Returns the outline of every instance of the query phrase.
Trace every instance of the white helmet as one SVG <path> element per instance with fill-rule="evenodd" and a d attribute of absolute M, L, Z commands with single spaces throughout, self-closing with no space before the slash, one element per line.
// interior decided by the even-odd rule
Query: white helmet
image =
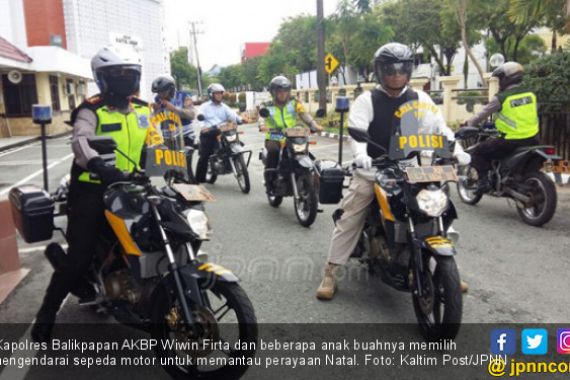
<path fill-rule="evenodd" d="M 117 75 L 113 73 L 113 69 L 120 69 L 127 70 L 134 74 L 130 81 L 137 83 L 132 85 L 138 90 L 141 73 L 141 66 L 140 59 L 137 58 L 134 52 L 127 49 L 122 49 L 112 46 L 100 49 L 91 61 L 91 66 L 94 79 L 102 93 L 106 93 L 113 90 L 112 79 Z M 123 75 L 120 79 L 125 79 Z"/>
<path fill-rule="evenodd" d="M 209 85 L 207 89 L 208 93 L 208 96 L 210 100 L 213 100 L 213 94 L 217 92 L 225 92 L 225 88 L 221 84 L 217 83 L 213 83 Z"/>

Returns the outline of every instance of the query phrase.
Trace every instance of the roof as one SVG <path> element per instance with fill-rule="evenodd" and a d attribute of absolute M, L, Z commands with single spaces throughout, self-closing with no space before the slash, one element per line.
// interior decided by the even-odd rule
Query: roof
<path fill-rule="evenodd" d="M 32 62 L 32 58 L 23 52 L 0 36 L 0 57 L 1 57 L 21 62 L 25 62 L 27 63 Z"/>

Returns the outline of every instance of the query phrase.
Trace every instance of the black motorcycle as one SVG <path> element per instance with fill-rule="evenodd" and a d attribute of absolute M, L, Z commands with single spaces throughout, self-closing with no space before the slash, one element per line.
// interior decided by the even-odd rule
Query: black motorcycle
<path fill-rule="evenodd" d="M 525 223 L 534 226 L 541 226 L 549 222 L 555 213 L 557 204 L 557 194 L 554 182 L 541 170 L 545 164 L 561 159 L 556 153 L 553 146 L 539 145 L 541 146 L 527 146 L 518 148 L 505 159 L 492 161 L 492 169 L 489 173 L 489 180 L 492 185 L 491 190 L 486 194 L 495 197 L 502 197 L 514 200 L 519 215 Z M 476 205 L 481 199 L 483 194 L 476 191 L 478 184 L 478 171 L 470 165 L 458 167 L 459 180 L 457 184 L 457 188 L 460 199 L 468 205 Z M 463 127 L 456 132 L 456 139 L 462 142 L 466 152 L 471 153 L 475 150 L 478 144 L 489 139 L 501 138 L 501 133 L 492 126 L 487 124 L 483 127 Z"/>
<path fill-rule="evenodd" d="M 270 139 L 281 143 L 282 147 L 280 154 L 278 167 L 274 170 L 275 174 L 271 184 L 266 183 L 265 186 L 271 189 L 267 194 L 269 204 L 273 207 L 279 207 L 284 197 L 293 196 L 296 216 L 300 224 L 305 227 L 311 226 L 315 221 L 318 210 L 318 172 L 315 163 L 315 158 L 309 151 L 310 140 L 309 142 L 310 129 L 302 127 L 279 129 L 270 130 Z M 265 167 L 267 163 L 267 152 L 265 147 L 259 155 Z M 264 113 L 262 109 L 259 114 L 263 117 Z"/>
<path fill-rule="evenodd" d="M 246 194 L 250 192 L 251 187 L 248 169 L 252 154 L 252 150 L 244 150 L 244 145 L 239 138 L 240 133 L 238 132 L 236 123 L 226 122 L 214 127 L 219 130 L 218 144 L 214 154 L 210 155 L 208 169 L 206 177 L 206 181 L 212 184 L 216 182 L 218 175 L 233 174 L 237 180 L 239 186 L 242 192 Z M 212 131 L 212 127 L 206 128 L 201 132 Z M 197 120 L 204 121 L 203 115 L 199 115 Z"/>
<path fill-rule="evenodd" d="M 83 298 L 79 304 L 111 315 L 120 322 L 149 332 L 152 338 L 160 342 L 175 341 L 192 343 L 194 348 L 181 351 L 174 346 L 159 344 L 154 347 L 156 356 L 163 358 L 179 357 L 184 360 L 165 360 L 163 367 L 175 379 L 201 379 L 240 378 L 247 369 L 247 365 L 200 366 L 198 359 L 220 354 L 230 358 L 253 357 L 255 351 L 250 349 L 242 350 L 235 346 L 213 345 L 212 342 L 227 342 L 227 334 L 232 328 L 231 339 L 237 338 L 243 343 L 254 343 L 257 339 L 257 325 L 253 307 L 247 295 L 239 285 L 237 277 L 221 266 L 206 262 L 198 253 L 202 242 L 210 239 L 211 231 L 202 203 L 213 198 L 202 186 L 188 184 L 184 177 L 184 153 L 158 147 L 147 150 L 146 174 L 141 171 L 134 172 L 128 180 L 111 185 L 104 194 L 105 216 L 108 224 L 99 239 L 89 272 L 71 292 Z M 51 239 L 51 232 L 46 229 L 53 225 L 53 200 L 39 193 L 30 198 L 31 190 L 21 191 L 16 190 L 11 198 L 19 214 L 22 235 L 30 242 Z M 90 146 L 103 155 L 116 151 L 116 144 L 111 138 L 90 138 Z M 46 250 L 46 255 L 55 268 L 66 260 L 65 250 L 56 243 L 51 243 Z M 166 186 L 158 187 L 152 184 L 148 176 L 150 172 L 165 174 Z M 35 209 L 48 210 L 46 205 L 51 202 L 51 216 L 44 212 L 41 220 L 37 219 L 40 214 Z M 36 229 L 26 231 L 25 227 L 34 225 Z"/>

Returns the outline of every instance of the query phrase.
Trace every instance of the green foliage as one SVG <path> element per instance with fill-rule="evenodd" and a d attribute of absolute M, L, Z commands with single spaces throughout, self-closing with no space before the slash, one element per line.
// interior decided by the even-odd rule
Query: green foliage
<path fill-rule="evenodd" d="M 546 53 L 546 46 L 543 39 L 539 36 L 535 35 L 526 35 L 521 41 L 518 47 L 517 58 L 517 62 L 525 65 L 538 59 Z M 494 39 L 487 39 L 486 44 L 487 48 L 491 54 L 500 50 Z M 510 43 L 508 52 L 509 56 L 513 56 L 514 45 Z"/>
<path fill-rule="evenodd" d="M 197 88 L 197 69 L 192 65 L 188 62 L 188 50 L 185 46 L 177 50 L 170 53 L 170 57 L 171 73 L 175 79 L 177 83 L 177 88 L 181 88 L 185 86 L 192 88 Z"/>
<path fill-rule="evenodd" d="M 570 111 L 570 93 L 567 88 L 570 88 L 570 52 L 561 52 L 546 56 L 536 61 L 529 66 L 526 73 L 523 85 L 536 93 L 540 111 L 544 112 L 561 111 Z"/>

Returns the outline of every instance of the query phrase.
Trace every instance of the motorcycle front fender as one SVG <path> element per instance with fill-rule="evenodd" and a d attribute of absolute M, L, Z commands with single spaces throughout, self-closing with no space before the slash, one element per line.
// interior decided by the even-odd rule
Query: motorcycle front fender
<path fill-rule="evenodd" d="M 447 238 L 440 236 L 432 236 L 422 240 L 418 240 L 418 244 L 423 248 L 438 256 L 452 256 L 456 255 L 456 250 L 452 241 Z"/>
<path fill-rule="evenodd" d="M 296 156 L 295 159 L 299 164 L 300 166 L 311 170 L 315 168 L 315 165 L 313 161 L 309 156 L 305 155 L 301 156 Z"/>
<path fill-rule="evenodd" d="M 235 154 L 238 154 L 243 152 L 244 150 L 241 144 L 237 143 L 234 143 L 230 145 L 231 152 Z"/>

